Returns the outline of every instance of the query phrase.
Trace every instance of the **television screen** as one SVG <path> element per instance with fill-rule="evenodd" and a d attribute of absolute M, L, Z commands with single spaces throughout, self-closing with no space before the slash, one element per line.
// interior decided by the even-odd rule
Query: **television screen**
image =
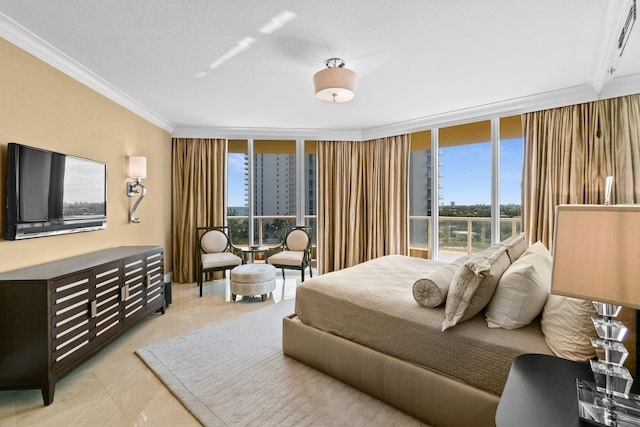
<path fill-rule="evenodd" d="M 10 240 L 101 229 L 106 228 L 106 164 L 99 162 L 18 144 L 10 143 L 8 147 L 7 176 L 7 193 L 5 238 Z"/>
<path fill-rule="evenodd" d="M 63 218 L 68 218 L 94 216 L 106 216 L 106 206 L 105 199 L 106 187 L 104 179 L 105 168 L 103 164 L 73 157 L 67 155 L 65 163 L 63 183 L 64 182 L 62 205 L 62 212 Z"/>

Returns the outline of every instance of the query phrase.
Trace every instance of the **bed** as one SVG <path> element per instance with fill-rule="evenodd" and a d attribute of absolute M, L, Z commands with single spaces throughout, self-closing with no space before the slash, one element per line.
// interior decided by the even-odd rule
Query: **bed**
<path fill-rule="evenodd" d="M 308 280 L 297 288 L 295 312 L 283 319 L 283 350 L 285 354 L 376 397 L 433 426 L 493 426 L 496 408 L 512 362 L 517 355 L 528 353 L 554 354 L 543 334 L 539 315 L 527 325 L 513 329 L 489 328 L 483 310 L 442 331 L 447 313 L 445 304 L 432 308 L 426 308 L 417 303 L 411 288 L 421 279 L 444 267 L 446 263 L 390 254 L 343 270 L 322 275 Z M 503 269 L 509 268 L 525 250 L 496 244 L 493 248 L 509 259 Z M 490 293 L 494 293 L 503 271 L 494 272 L 494 286 Z M 466 258 L 454 268 L 469 264 L 470 259 Z M 524 246 L 524 235 L 519 244 Z"/>

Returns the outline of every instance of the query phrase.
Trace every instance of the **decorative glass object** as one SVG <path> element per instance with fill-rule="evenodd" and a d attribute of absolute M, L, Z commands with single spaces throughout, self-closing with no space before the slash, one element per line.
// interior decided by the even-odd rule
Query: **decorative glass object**
<path fill-rule="evenodd" d="M 607 178 L 606 205 L 559 205 L 556 212 L 551 293 L 593 301 L 604 301 L 593 303 L 601 318 L 594 318 L 593 323 L 600 339 L 592 339 L 592 346 L 603 350 L 597 354 L 604 356 L 591 363 L 595 383 L 579 380 L 577 384 L 579 417 L 592 424 L 610 426 L 640 426 L 640 397 L 630 394 L 633 379 L 628 369 L 622 366 L 628 355 L 628 351 L 621 342 L 628 330 L 623 323 L 612 318 L 618 316 L 622 306 L 640 309 L 640 280 L 638 276 L 638 263 L 634 261 L 640 259 L 640 205 L 608 205 L 612 179 Z"/>
<path fill-rule="evenodd" d="M 622 366 L 629 353 L 621 342 L 628 329 L 620 322 L 611 319 L 611 315 L 619 314 L 621 307 L 616 305 L 594 302 L 597 313 L 604 317 L 592 319 L 600 339 L 592 339 L 593 346 L 604 350 L 604 360 L 590 361 L 595 383 L 577 380 L 579 417 L 591 423 L 614 427 L 633 426 L 640 426 L 640 396 L 629 394 L 634 380 L 626 367 Z"/>
<path fill-rule="evenodd" d="M 580 418 L 592 424 L 609 426 L 626 427 L 638 426 L 640 418 L 640 401 L 638 395 L 630 395 L 629 398 L 616 398 L 614 407 L 610 407 L 610 402 L 606 395 L 596 390 L 593 383 L 581 380 L 577 380 L 578 402 L 578 410 Z"/>

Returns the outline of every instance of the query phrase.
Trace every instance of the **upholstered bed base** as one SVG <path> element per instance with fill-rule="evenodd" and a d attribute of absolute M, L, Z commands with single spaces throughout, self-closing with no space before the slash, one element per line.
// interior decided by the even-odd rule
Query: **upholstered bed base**
<path fill-rule="evenodd" d="M 379 352 L 304 324 L 293 314 L 283 319 L 283 350 L 284 354 L 323 372 L 389 404 L 435 427 L 495 426 L 495 413 L 499 400 L 498 396 L 488 393 L 432 371 Z"/>

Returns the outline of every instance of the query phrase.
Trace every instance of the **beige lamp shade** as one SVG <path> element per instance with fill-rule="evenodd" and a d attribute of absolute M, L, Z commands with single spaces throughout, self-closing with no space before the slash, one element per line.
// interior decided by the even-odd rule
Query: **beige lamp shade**
<path fill-rule="evenodd" d="M 640 309 L 640 205 L 559 205 L 556 210 L 555 235 L 553 246 L 553 263 L 551 293 Z"/>
<path fill-rule="evenodd" d="M 356 72 L 342 67 L 335 67 L 321 70 L 314 74 L 313 78 L 316 97 L 321 100 L 326 102 L 335 103 L 347 102 L 353 99 L 355 95 L 356 81 Z"/>
<path fill-rule="evenodd" d="M 147 172 L 147 161 L 146 157 L 142 156 L 129 156 L 129 177 L 142 179 L 146 178 Z"/>

